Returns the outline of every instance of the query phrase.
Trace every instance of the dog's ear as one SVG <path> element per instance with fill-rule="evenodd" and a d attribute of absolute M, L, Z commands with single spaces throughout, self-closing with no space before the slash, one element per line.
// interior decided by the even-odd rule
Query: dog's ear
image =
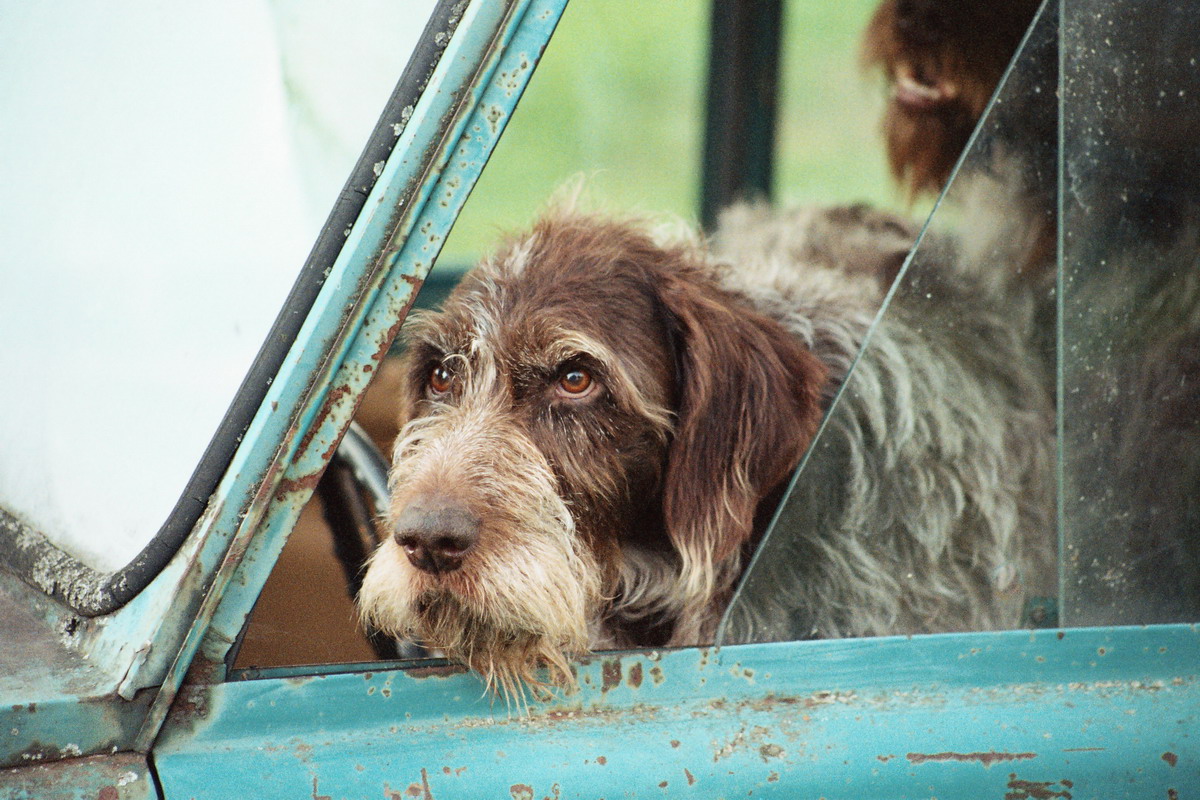
<path fill-rule="evenodd" d="M 682 558 L 681 590 L 699 603 L 712 599 L 718 575 L 716 567 L 734 555 L 751 536 L 757 504 L 792 471 L 814 435 L 822 414 L 821 393 L 828 373 L 822 362 L 779 324 L 707 281 L 668 277 L 658 290 L 673 326 L 678 372 L 676 431 L 668 455 L 664 486 L 664 516 L 668 535 Z"/>

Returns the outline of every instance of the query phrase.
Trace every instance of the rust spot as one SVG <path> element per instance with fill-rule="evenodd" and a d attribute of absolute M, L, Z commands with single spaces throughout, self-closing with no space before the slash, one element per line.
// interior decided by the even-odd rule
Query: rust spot
<path fill-rule="evenodd" d="M 510 787 L 510 795 L 513 800 L 533 800 L 533 790 L 531 786 L 524 784 L 515 784 Z"/>
<path fill-rule="evenodd" d="M 100 789 L 97 795 L 97 800 L 119 800 L 119 792 L 117 788 L 113 786 L 105 786 Z"/>
<path fill-rule="evenodd" d="M 1177 765 L 1178 757 L 1175 753 L 1169 751 L 1164 753 L 1163 753 L 1161 757 L 1163 761 L 1173 768 Z"/>
<path fill-rule="evenodd" d="M 181 716 L 188 717 L 204 718 L 208 715 L 207 696 L 199 687 L 183 687 L 177 696 L 174 706 L 174 713 Z"/>
<path fill-rule="evenodd" d="M 297 453 L 303 453 L 307 452 L 313 438 L 320 428 L 335 404 L 344 396 L 349 394 L 349 388 L 343 385 L 339 385 L 331 388 L 328 394 L 313 420 L 311 425 L 302 438 Z"/>
<path fill-rule="evenodd" d="M 660 782 L 659 782 L 658 786 L 661 788 L 667 788 L 669 784 L 668 781 L 664 780 Z"/>
<path fill-rule="evenodd" d="M 759 749 L 760 756 L 765 764 L 771 758 L 780 758 L 785 752 L 783 748 L 776 744 L 772 743 L 761 745 Z"/>
<path fill-rule="evenodd" d="M 400 310 L 397 322 L 390 326 L 384 334 L 376 351 L 371 355 L 370 360 L 375 363 L 381 363 L 390 351 L 392 343 L 399 332 L 410 310 L 423 283 L 423 279 L 419 279 L 409 275 L 405 275 L 401 278 L 415 288 L 408 300 Z"/>
<path fill-rule="evenodd" d="M 1098 655 L 1102 656 L 1106 655 L 1106 649 L 1103 647 L 1101 647 L 1097 649 Z"/>
<path fill-rule="evenodd" d="M 306 475 L 298 478 L 282 480 L 279 485 L 278 494 L 290 494 L 300 492 L 312 492 L 320 481 L 321 475 L 321 471 Z"/>
<path fill-rule="evenodd" d="M 405 793 L 410 796 L 422 798 L 422 800 L 434 800 L 429 784 L 427 770 L 423 768 L 420 770 L 422 779 L 420 784 L 414 783 L 409 785 Z"/>
<path fill-rule="evenodd" d="M 1006 786 L 1012 791 L 1005 793 L 1005 800 L 1051 800 L 1055 798 L 1063 798 L 1069 800 L 1072 796 L 1069 790 L 1073 785 L 1070 781 L 1063 781 L 1057 782 L 1064 787 L 1060 790 L 1051 788 L 1056 782 L 1051 781 L 1041 782 L 1019 780 L 1014 773 L 1010 773 L 1010 780 Z"/>
<path fill-rule="evenodd" d="M 994 751 L 984 752 L 962 753 L 947 752 L 932 754 L 909 753 L 905 756 L 913 765 L 929 762 L 968 762 L 977 761 L 988 767 L 995 763 L 1006 761 L 1018 761 L 1038 758 L 1036 753 L 1003 753 Z"/>
<path fill-rule="evenodd" d="M 672 740 L 671 739 L 670 744 L 672 748 L 679 748 L 681 744 L 682 743 L 678 740 Z"/>
<path fill-rule="evenodd" d="M 604 765 L 608 762 L 607 761 L 606 757 L 602 756 L 598 756 L 596 760 L 598 764 L 603 765 Z"/>
<path fill-rule="evenodd" d="M 1062 640 L 1065 636 L 1065 632 L 1061 631 L 1057 631 L 1057 638 L 1058 640 Z"/>
<path fill-rule="evenodd" d="M 683 770 L 689 786 L 696 784 L 696 779 L 690 771 L 686 768 Z"/>
<path fill-rule="evenodd" d="M 460 674 L 468 673 L 469 669 L 465 665 L 457 664 L 442 665 L 426 667 L 421 667 L 405 670 L 405 674 L 411 677 L 418 678 L 445 678 Z"/>
<path fill-rule="evenodd" d="M 896 757 L 893 755 L 880 755 L 875 757 L 882 763 L 886 763 Z"/>
<path fill-rule="evenodd" d="M 1168 800 L 1178 800 L 1178 791 L 1172 788 L 1168 788 L 1167 793 Z"/>
<path fill-rule="evenodd" d="M 643 668 L 641 663 L 636 663 L 632 665 L 628 675 L 627 684 L 633 689 L 639 689 L 643 681 Z"/>
<path fill-rule="evenodd" d="M 602 664 L 602 683 L 601 692 L 605 693 L 620 684 L 622 671 L 619 659 L 607 659 Z"/>
<path fill-rule="evenodd" d="M 661 667 L 655 666 L 650 668 L 650 676 L 655 685 L 659 685 L 664 681 L 664 677 Z"/>
<path fill-rule="evenodd" d="M 779 773 L 773 771 L 768 774 L 767 781 L 770 782 L 777 782 L 779 779 Z"/>

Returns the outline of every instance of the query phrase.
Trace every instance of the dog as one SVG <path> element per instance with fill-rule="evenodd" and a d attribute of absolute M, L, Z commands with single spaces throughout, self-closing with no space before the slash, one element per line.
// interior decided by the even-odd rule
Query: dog
<path fill-rule="evenodd" d="M 890 89 L 882 123 L 889 163 L 893 176 L 913 198 L 924 193 L 941 192 L 1040 5 L 1040 0 L 1014 0 L 1002 3 L 966 2 L 962 0 L 883 0 L 874 12 L 863 34 L 862 59 L 865 67 L 881 69 Z"/>
<path fill-rule="evenodd" d="M 437 648 L 506 690 L 543 683 L 535 670 L 548 666 L 550 684 L 571 685 L 569 658 L 596 649 L 710 644 L 771 512 L 839 392 L 837 407 L 825 422 L 823 459 L 810 459 L 790 503 L 790 526 L 771 535 L 789 554 L 769 566 L 773 598 L 732 620 L 737 638 L 806 638 L 1015 627 L 1027 595 L 1053 591 L 1052 411 L 1023 342 L 1009 323 L 1013 311 L 968 274 L 942 267 L 910 278 L 875 327 L 875 314 L 916 233 L 908 222 L 863 208 L 804 209 L 782 214 L 745 207 L 727 212 L 716 240 L 565 208 L 552 211 L 465 276 L 441 310 L 406 322 L 406 375 L 399 400 L 404 425 L 394 451 L 388 538 L 372 556 L 359 597 L 362 615 L 371 626 Z"/>
<path fill-rule="evenodd" d="M 1118 3 L 1058 10 L 1050 3 L 1022 45 L 1021 54 L 947 195 L 972 238 L 970 259 L 994 264 L 999 283 L 1015 276 L 1016 290 L 1041 296 L 1030 324 L 1040 339 L 1048 382 L 1061 378 L 1064 575 L 1063 620 L 1071 626 L 1192 622 L 1200 619 L 1200 341 L 1195 255 L 1200 238 L 1200 170 L 1195 135 L 1195 39 L 1183 10 L 1166 4 Z M 995 4 L 941 0 L 882 0 L 864 34 L 864 62 L 882 69 L 891 89 L 882 125 L 893 176 L 911 197 L 941 191 L 1036 10 L 1037 2 Z M 1058 254 L 1060 210 L 1063 230 L 1061 261 Z"/>

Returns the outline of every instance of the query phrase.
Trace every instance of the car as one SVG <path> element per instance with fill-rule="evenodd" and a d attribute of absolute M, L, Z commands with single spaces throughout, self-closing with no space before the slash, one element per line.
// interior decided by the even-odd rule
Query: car
<path fill-rule="evenodd" d="M 495 697 L 476 674 L 450 662 L 397 652 L 395 659 L 256 667 L 237 660 L 262 590 L 303 510 L 335 456 L 379 496 L 368 437 L 343 438 L 563 14 L 566 0 L 445 0 L 432 4 L 401 78 L 294 285 L 287 269 L 261 283 L 210 258 L 212 279 L 256 307 L 239 340 L 241 369 L 182 359 L 182 371 L 166 365 L 160 330 L 192 327 L 191 314 L 164 306 L 115 358 L 104 311 L 84 303 L 62 339 L 39 351 L 37 337 L 20 336 L 36 315 L 54 316 L 59 282 L 104 299 L 105 276 L 40 274 L 20 282 L 21 265 L 9 262 L 5 285 L 32 288 L 4 330 L 11 422 L 0 442 L 29 427 L 33 445 L 0 451 L 0 795 L 14 798 L 1186 797 L 1200 789 L 1200 630 L 1193 619 L 1132 618 L 1105 532 L 1184 519 L 1180 535 L 1195 547 L 1189 394 L 1172 407 L 1171 430 L 1151 426 L 1138 443 L 1164 457 L 1091 449 L 1120 415 L 1157 407 L 1158 397 L 1138 406 L 1104 370 L 1192 340 L 1171 339 L 1195 317 L 1196 24 L 1188 8 L 1158 0 L 1045 4 L 932 216 L 930 231 L 961 231 L 968 177 L 996 177 L 993 158 L 1032 103 L 1047 106 L 1060 133 L 1049 142 L 1055 174 L 1038 174 L 1057 204 L 1056 317 L 1047 328 L 1057 377 L 1060 454 L 1046 480 L 1057 481 L 1061 566 L 1059 595 L 1032 612 L 1030 628 L 998 631 L 806 641 L 804 630 L 741 642 L 727 629 L 713 646 L 597 653 L 574 663 L 579 690 L 517 706 Z M 770 169 L 738 164 L 707 180 L 713 210 L 754 187 L 768 194 Z M 1127 493 L 1128 503 L 1154 503 L 1153 514 L 1120 505 L 1121 490 L 1147 474 L 1108 468 L 1115 457 L 1148 465 L 1164 488 Z M 158 530 L 117 547 L 117 562 L 84 552 L 97 531 Z M 251 242 L 301 228 L 286 220 L 272 227 L 231 229 L 235 245 L 287 262 L 295 253 L 271 254 Z M 127 389 L 162 367 L 188 413 L 160 420 L 171 401 L 148 389 Z M 260 113 L 271 105 L 236 93 L 246 75 L 223 74 L 231 113 Z M 201 10 L 172 29 L 181 32 L 228 31 L 228 20 Z M 732 606 L 779 591 L 753 566 Z M 772 104 L 723 100 L 724 129 Z M 172 176 L 128 175 L 132 194 L 165 190 Z M 109 465 L 122 441 L 134 449 L 135 479 Z M 787 540 L 786 513 L 760 546 L 760 561 Z M 720 23 L 752 27 L 754 8 L 781 4 L 729 3 L 745 14 Z M 735 95 L 748 85 L 734 69 L 717 87 Z M 183 295 L 200 292 L 208 278 L 187 272 Z M 21 388 L 52 365 L 64 379 Z M 1104 265 L 1104 293 L 1081 272 Z M 37 233 L 49 242 L 63 220 L 52 217 Z M 176 240 L 169 256 L 186 260 L 191 240 Z M 1183 444 L 1153 451 L 1155 436 Z M 718 41 L 745 41 L 718 27 Z"/>

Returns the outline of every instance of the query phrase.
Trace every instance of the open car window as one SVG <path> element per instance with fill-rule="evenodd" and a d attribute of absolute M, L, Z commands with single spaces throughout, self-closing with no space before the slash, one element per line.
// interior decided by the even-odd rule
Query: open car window
<path fill-rule="evenodd" d="M 704 6 L 665 5 L 641 16 L 637 26 L 620 26 L 617 21 L 640 8 L 636 2 L 569 5 L 513 117 L 454 228 L 416 303 L 418 308 L 435 308 L 463 271 L 494 250 L 504 236 L 527 227 L 546 207 L 550 197 L 583 176 L 585 194 L 599 207 L 659 218 L 668 214 L 695 222 L 701 205 L 701 157 L 704 144 L 703 111 L 707 81 L 705 43 L 712 11 Z M 859 72 L 855 59 L 857 40 L 875 2 L 865 0 L 825 15 L 804 11 L 784 19 L 781 77 L 787 95 L 786 138 L 779 142 L 782 175 L 773 187 L 781 202 L 815 202 L 823 188 L 835 193 L 831 200 L 850 202 L 868 196 L 878 202 L 897 202 L 872 130 L 819 158 L 816 152 L 838 129 L 879 111 L 880 98 Z M 229 660 L 243 677 L 264 675 L 263 668 L 359 661 L 373 657 L 414 656 L 422 651 L 373 647 L 364 636 L 352 601 L 362 576 L 362 559 L 387 533 L 381 528 L 358 524 L 348 542 L 331 536 L 327 522 L 350 513 L 324 491 L 339 479 L 327 473 L 321 488 L 302 513 Z M 387 458 L 399 420 L 397 384 L 402 335 L 359 408 L 357 420 Z M 833 65 L 826 84 L 803 81 L 796 73 L 815 48 Z M 790 180 L 822 161 L 823 180 Z M 298 605 L 313 609 L 307 617 L 294 614 Z M 872 155 L 873 169 L 861 166 Z M 598 88 L 598 74 L 609 76 Z M 661 98 L 676 98 L 666 108 Z"/>
<path fill-rule="evenodd" d="M 9 566 L 86 614 L 108 613 L 136 594 L 157 574 L 198 520 L 293 339 L 364 199 L 452 28 L 452 5 L 415 0 L 383 8 L 330 10 L 308 3 L 218 5 L 164 12 L 145 4 L 115 13 L 81 4 L 10 7 L 4 14 L 0 96 L 4 217 L 0 225 L 7 247 L 0 310 L 1 369 L 11 379 L 0 406 L 0 553 Z M 386 46 L 360 48 L 363 32 L 383 25 L 393 33 Z M 383 106 L 384 118 L 362 158 L 358 159 Z M 398 89 L 393 82 L 411 64 Z"/>

